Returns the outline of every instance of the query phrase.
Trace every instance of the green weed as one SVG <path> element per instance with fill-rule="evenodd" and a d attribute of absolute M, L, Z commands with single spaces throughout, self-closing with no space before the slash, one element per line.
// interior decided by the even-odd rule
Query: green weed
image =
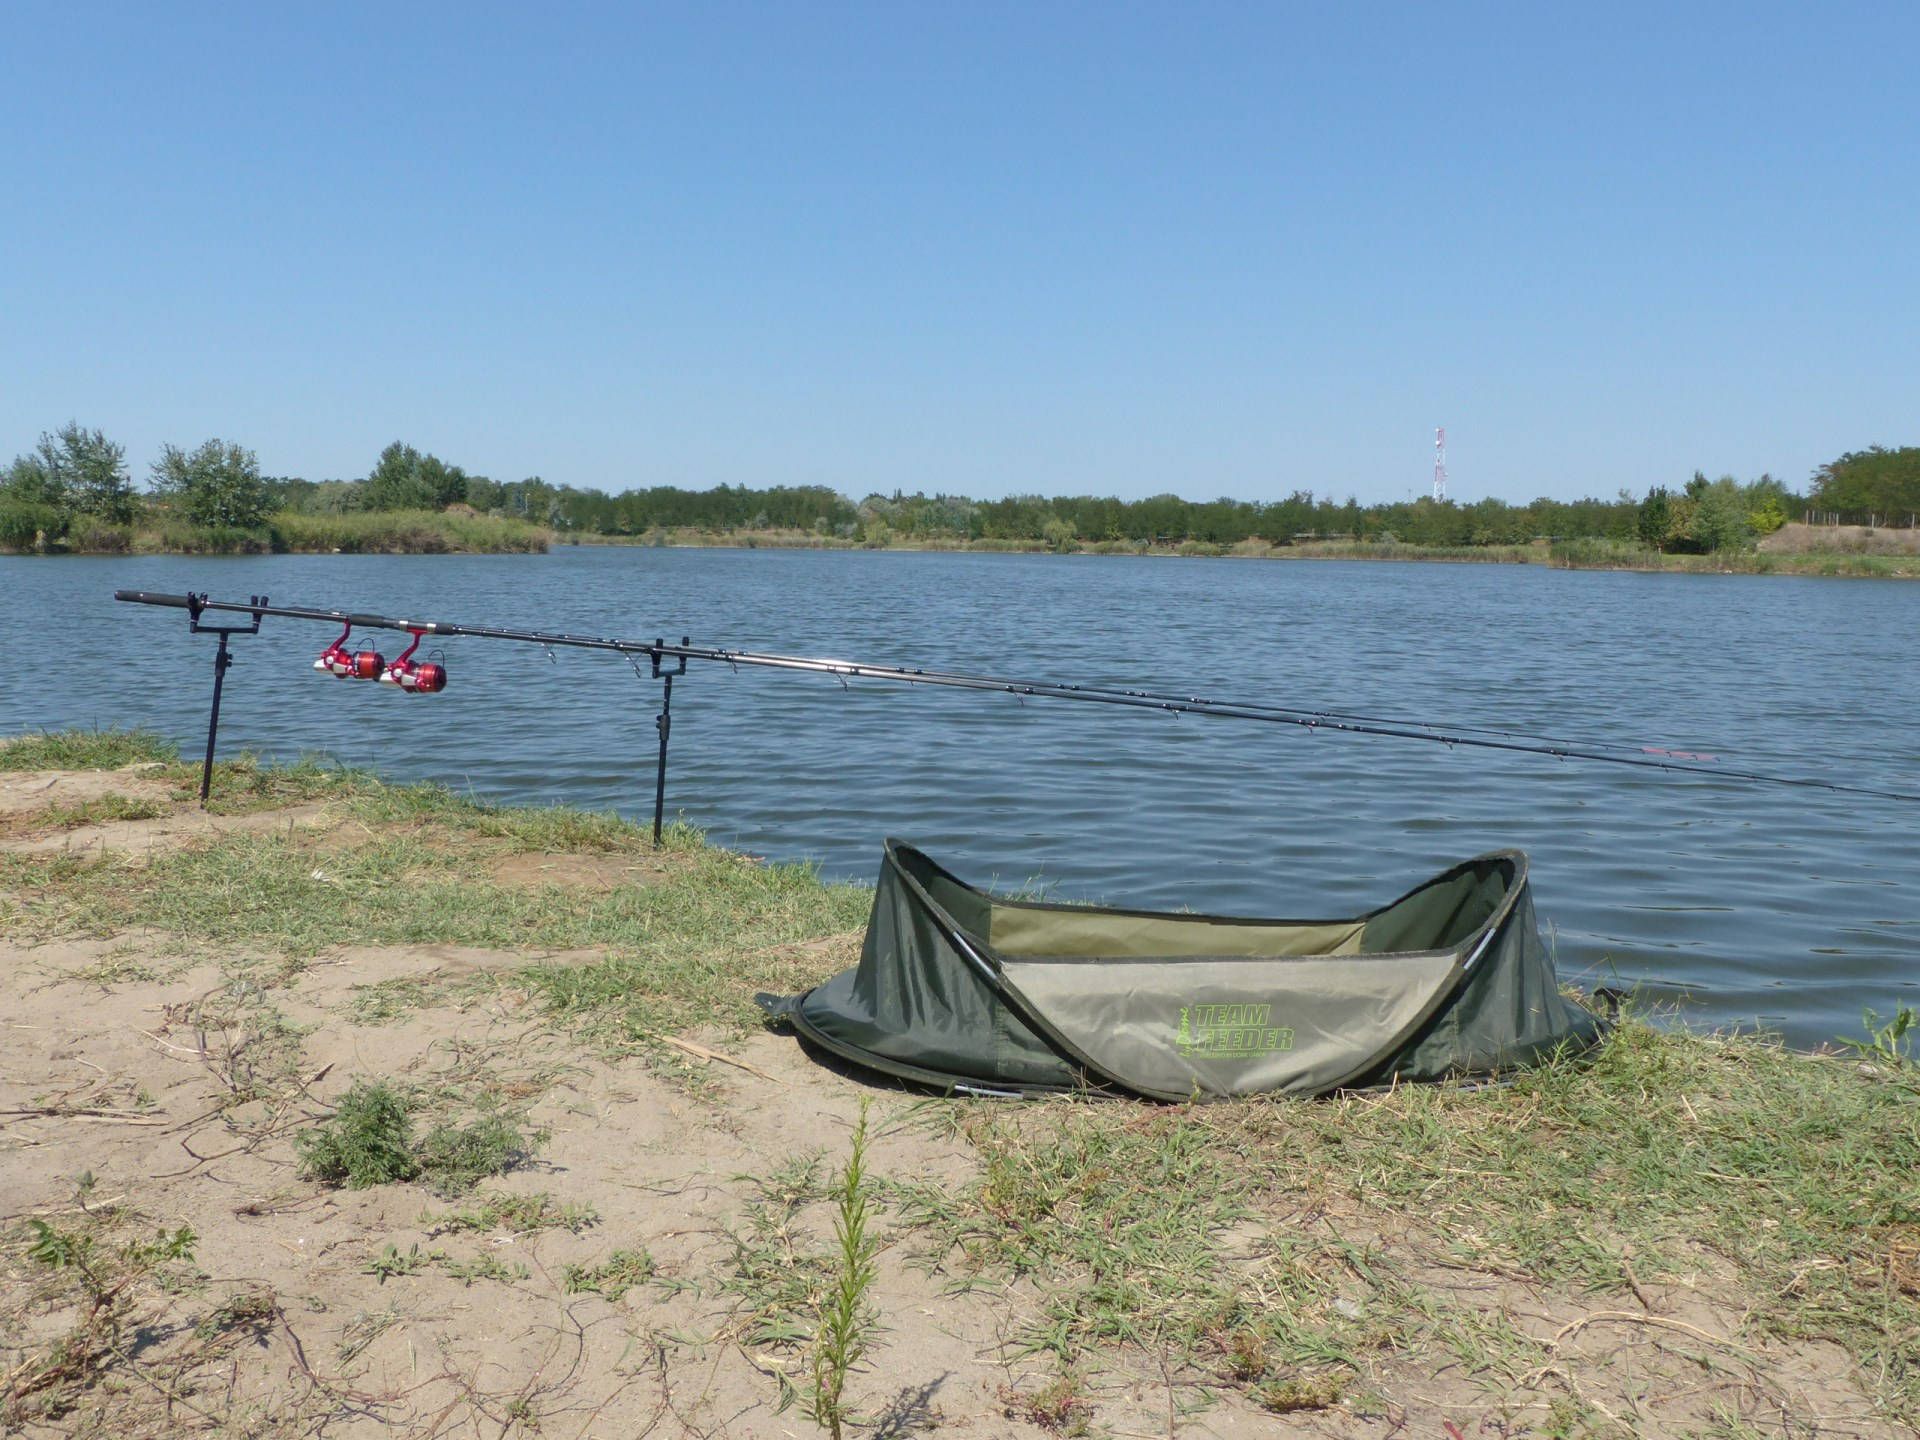
<path fill-rule="evenodd" d="M 294 1137 L 302 1176 L 330 1185 L 359 1189 L 414 1179 L 422 1167 L 412 1148 L 412 1104 L 403 1093 L 385 1082 L 356 1080 L 340 1101 L 333 1118 Z"/>
<path fill-rule="evenodd" d="M 566 1293 L 597 1293 L 610 1302 L 617 1302 L 630 1289 L 643 1285 L 655 1277 L 655 1262 L 644 1249 L 614 1251 L 604 1261 L 591 1265 L 570 1264 L 564 1269 L 563 1288 Z"/>
<path fill-rule="evenodd" d="M 1915 1032 L 1920 1030 L 1920 1012 L 1913 1007 L 1901 1005 L 1887 1024 L 1879 1025 L 1880 1016 L 1872 1009 L 1864 1010 L 1862 1023 L 1868 1038 L 1863 1040 L 1840 1037 L 1838 1043 L 1865 1058 L 1896 1069 L 1914 1065 Z"/>
<path fill-rule="evenodd" d="M 832 1277 L 815 1331 L 812 1358 L 813 1381 L 812 1412 L 815 1422 L 826 1426 L 834 1440 L 840 1440 L 849 1417 L 844 1398 L 847 1375 L 866 1353 L 877 1320 L 869 1295 L 877 1276 L 875 1261 L 879 1242 L 869 1233 L 870 1187 L 867 1174 L 868 1102 L 863 1096 L 846 1163 L 836 1180 L 832 1194 L 836 1204 Z"/>
<path fill-rule="evenodd" d="M 1085 1376 L 1077 1369 L 1065 1366 L 1037 1390 L 1019 1390 L 1009 1387 L 1001 1391 L 1001 1401 L 1010 1417 L 1017 1417 L 1053 1434 L 1068 1437 L 1080 1437 L 1090 1434 L 1094 1405 L 1086 1391 Z"/>
<path fill-rule="evenodd" d="M 594 1206 L 557 1202 L 546 1191 L 522 1195 L 495 1191 L 481 1195 L 473 1208 L 439 1213 L 423 1213 L 419 1222 L 430 1234 L 505 1231 L 519 1235 L 560 1228 L 575 1234 L 599 1222 Z"/>
<path fill-rule="evenodd" d="M 490 1105 L 464 1124 L 444 1120 L 415 1141 L 414 1121 L 421 1099 L 384 1081 L 356 1080 L 339 1102 L 333 1118 L 294 1137 L 302 1175 L 329 1185 L 356 1189 L 417 1179 L 441 1196 L 460 1196 L 488 1176 L 503 1173 L 530 1156 L 547 1139 L 544 1130 L 524 1130 L 516 1117 Z"/>
<path fill-rule="evenodd" d="M 549 1138 L 545 1130 L 525 1129 L 516 1117 L 496 1110 L 480 1115 L 463 1125 L 448 1122 L 436 1126 L 423 1137 L 417 1149 L 418 1178 L 436 1193 L 448 1198 L 470 1192 L 480 1180 L 508 1171 L 529 1158 Z"/>
<path fill-rule="evenodd" d="M 362 1273 L 376 1276 L 382 1284 L 388 1279 L 417 1274 L 432 1260 L 432 1254 L 422 1254 L 417 1243 L 403 1253 L 396 1245 L 390 1243 L 364 1265 Z"/>

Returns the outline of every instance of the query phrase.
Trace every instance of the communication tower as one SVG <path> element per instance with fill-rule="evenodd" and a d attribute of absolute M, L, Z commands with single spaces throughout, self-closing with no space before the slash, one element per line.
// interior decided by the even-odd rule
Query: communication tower
<path fill-rule="evenodd" d="M 1436 438 L 1434 444 L 1433 497 L 1436 502 L 1444 502 L 1446 498 L 1447 477 L 1445 432 L 1444 427 L 1436 428 Z"/>

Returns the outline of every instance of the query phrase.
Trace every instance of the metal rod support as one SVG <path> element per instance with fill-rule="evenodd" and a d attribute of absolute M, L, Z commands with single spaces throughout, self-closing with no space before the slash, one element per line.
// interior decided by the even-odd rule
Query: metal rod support
<path fill-rule="evenodd" d="M 233 661 L 228 647 L 229 633 L 221 629 L 214 664 L 214 681 L 206 747 L 199 793 L 199 801 L 204 809 L 209 797 L 223 689 L 224 674 Z"/>
<path fill-rule="evenodd" d="M 662 845 L 664 813 L 664 800 L 671 721 L 671 699 L 675 672 L 668 672 L 663 675 L 662 705 L 654 720 L 658 735 L 658 747 L 652 835 L 653 843 L 656 848 Z"/>

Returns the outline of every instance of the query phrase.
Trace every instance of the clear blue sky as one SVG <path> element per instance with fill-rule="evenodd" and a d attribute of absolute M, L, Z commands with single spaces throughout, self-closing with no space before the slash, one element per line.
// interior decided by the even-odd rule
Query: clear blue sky
<path fill-rule="evenodd" d="M 857 496 L 875 488 L 1270 497 L 1298 487 L 1381 500 L 1426 486 L 1433 425 L 1448 426 L 1456 496 L 1571 496 L 1682 480 L 1696 467 L 1794 481 L 1843 449 L 1920 441 L 1920 104 L 1913 85 L 1920 5 L 942 5 L 313 6 L 14 3 L 0 18 L 0 460 L 72 417 L 122 440 L 141 475 L 161 444 L 221 436 L 255 447 L 268 473 L 358 476 L 397 437 L 479 472 L 584 485 L 828 483 Z"/>

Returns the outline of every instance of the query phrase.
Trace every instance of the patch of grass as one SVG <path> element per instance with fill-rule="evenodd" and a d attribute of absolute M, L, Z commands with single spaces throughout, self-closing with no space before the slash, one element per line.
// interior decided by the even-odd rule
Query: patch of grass
<path fill-rule="evenodd" d="M 466 1193 L 482 1179 L 505 1172 L 528 1158 L 547 1139 L 545 1131 L 523 1129 L 520 1118 L 493 1104 L 483 1104 L 478 1114 L 463 1124 L 445 1119 L 414 1140 L 415 1115 L 423 1106 L 419 1095 L 386 1082 L 359 1079 L 348 1089 L 329 1120 L 294 1136 L 302 1177 L 352 1189 L 416 1180 L 446 1198 Z"/>
<path fill-rule="evenodd" d="M 340 1101 L 334 1116 L 322 1125 L 298 1134 L 294 1141 L 302 1175 L 329 1185 L 358 1189 L 414 1179 L 422 1167 L 412 1147 L 412 1101 L 387 1082 L 356 1080 Z"/>
<path fill-rule="evenodd" d="M 468 1209 L 438 1213 L 423 1213 L 419 1222 L 432 1236 L 445 1233 L 503 1231 L 520 1235 L 558 1228 L 576 1234 L 598 1222 L 599 1216 L 592 1205 L 557 1202 L 547 1191 L 519 1195 L 494 1190 L 476 1197 L 477 1203 Z"/>
<path fill-rule="evenodd" d="M 390 1305 L 379 1311 L 363 1311 L 345 1325 L 336 1347 L 338 1358 L 343 1365 L 351 1364 L 384 1334 L 402 1321 L 402 1316 L 397 1306 Z"/>
<path fill-rule="evenodd" d="M 196 1323 L 194 1333 L 202 1341 L 249 1336 L 257 1338 L 264 1335 L 280 1315 L 279 1306 L 271 1292 L 255 1290 L 234 1294 Z"/>
<path fill-rule="evenodd" d="M 346 1017 L 356 1025 L 375 1025 L 388 1023 L 408 1016 L 428 1003 L 434 989 L 424 981 L 414 977 L 400 977 L 368 985 L 355 986 L 341 1008 Z"/>
<path fill-rule="evenodd" d="M 190 1004 L 169 1022 L 169 1027 L 191 1031 L 210 1067 L 228 1091 L 226 1106 L 231 1107 L 262 1100 L 284 1105 L 298 1097 L 305 1028 L 291 1022 L 272 1004 L 266 989 L 258 980 L 244 973 L 235 973 L 220 987 Z"/>
<path fill-rule="evenodd" d="M 530 1271 L 520 1263 L 507 1264 L 496 1256 L 484 1254 L 463 1260 L 436 1250 L 432 1257 L 442 1273 L 468 1287 L 479 1281 L 485 1280 L 511 1284 L 530 1278 Z"/>
<path fill-rule="evenodd" d="M 0 771 L 77 770 L 115 770 L 139 763 L 171 764 L 179 760 L 178 746 L 148 730 L 108 728 L 29 732 L 0 742 Z"/>
<path fill-rule="evenodd" d="M 1344 1399 L 1346 1383 L 1338 1376 L 1319 1376 L 1267 1381 L 1255 1389 L 1255 1397 L 1263 1407 L 1276 1413 L 1289 1413 L 1330 1408 Z"/>
<path fill-rule="evenodd" d="M 1506 1381 L 1545 1363 L 1540 1345 L 1417 1279 L 1435 1266 L 1512 1277 L 1565 1296 L 1629 1293 L 1645 1282 L 1698 1276 L 1707 1255 L 1749 1337 L 1818 1338 L 1844 1345 L 1891 1416 L 1911 1425 L 1920 1415 L 1920 1288 L 1901 1257 L 1920 1254 L 1920 1132 L 1911 1090 L 1894 1075 L 1795 1054 L 1764 1040 L 1659 1032 L 1630 1019 L 1586 1062 L 1549 1065 L 1496 1088 L 1418 1087 L 1311 1102 L 1265 1099 L 1159 1111 L 1062 1099 L 1013 1111 L 968 1109 L 962 1125 L 980 1153 L 981 1176 L 960 1191 L 896 1186 L 904 1212 L 960 1282 L 1029 1276 L 1040 1292 L 1041 1316 L 1026 1339 L 1073 1364 L 1097 1346 L 1121 1343 L 1175 1356 L 1258 1396 L 1269 1383 L 1361 1374 L 1371 1350 L 1438 1351 L 1471 1372 Z"/>
<path fill-rule="evenodd" d="M 823 978 L 840 958 L 812 946 L 821 936 L 850 932 L 863 921 L 871 893 L 854 886 L 824 885 L 810 866 L 761 864 L 705 846 L 693 832 L 672 831 L 660 874 L 652 883 L 585 895 L 555 887 L 527 890 L 493 885 L 472 866 L 448 865 L 444 836 L 497 827 L 511 843 L 545 842 L 561 830 L 538 812 L 477 812 L 429 793 L 423 811 L 453 817 L 397 830 L 379 829 L 366 842 L 342 851 L 305 834 L 219 835 L 135 865 L 110 855 L 89 868 L 57 867 L 47 858 L 0 856 L 0 880 L 20 901 L 23 930 L 41 935 L 116 933 L 138 928 L 223 947 L 245 946 L 301 958 L 340 944 L 450 944 L 519 951 L 604 949 L 600 964 L 528 965 L 513 977 L 554 1018 L 592 1043 L 614 1051 L 647 1048 L 654 1035 L 688 1022 L 757 1026 L 754 991 L 800 989 Z M 627 843 L 605 818 L 581 823 L 598 844 Z M 394 793 L 351 801 L 393 808 Z"/>
<path fill-rule="evenodd" d="M 272 765 L 249 751 L 216 762 L 206 810 L 215 815 L 242 815 L 299 804 L 348 797 L 370 782 L 366 772 L 333 764 L 324 757 L 309 755 L 290 765 Z M 202 767 L 198 760 L 191 759 L 168 769 L 166 777 L 182 800 L 197 799 Z"/>
<path fill-rule="evenodd" d="M 382 1285 L 389 1279 L 418 1275 L 430 1267 L 468 1287 L 481 1280 L 514 1283 L 529 1278 L 530 1273 L 524 1265 L 505 1263 L 495 1256 L 485 1255 L 463 1259 L 439 1249 L 422 1251 L 417 1242 L 404 1251 L 390 1243 L 365 1263 L 361 1273 L 375 1276 Z"/>
<path fill-rule="evenodd" d="M 654 1278 L 656 1271 L 655 1262 L 645 1249 L 629 1250 L 613 1251 L 604 1261 L 590 1265 L 568 1264 L 563 1275 L 563 1288 L 566 1293 L 597 1293 L 610 1302 L 617 1302 L 631 1289 L 644 1285 Z"/>
<path fill-rule="evenodd" d="M 800 1211 L 827 1194 L 822 1157 L 816 1153 L 798 1157 L 765 1178 L 748 1177 L 755 1193 L 748 1205 L 745 1230 L 728 1234 L 733 1247 L 732 1271 L 720 1288 L 740 1301 L 736 1327 L 747 1344 L 765 1347 L 810 1343 L 815 1331 L 810 1321 L 817 1317 L 831 1282 L 832 1263 L 825 1253 L 814 1248 L 797 1224 Z"/>
<path fill-rule="evenodd" d="M 118 794 L 110 794 L 73 805 L 54 805 L 27 817 L 31 823 L 57 829 L 71 829 L 83 826 L 152 819 L 169 814 L 172 807 L 160 801 Z"/>
<path fill-rule="evenodd" d="M 159 978 L 160 971 L 126 953 L 109 953 L 102 956 L 89 965 L 67 972 L 65 977 L 108 988 L 115 985 L 150 982 Z"/>
<path fill-rule="evenodd" d="M 1780 551 L 1725 551 L 1708 554 L 1661 553 L 1636 543 L 1595 538 L 1554 542 L 1551 548 L 1549 564 L 1563 569 L 1618 569 L 1686 573 L 1781 574 L 1865 578 L 1920 578 L 1920 555 L 1877 555 L 1828 551 L 1802 552 Z"/>
<path fill-rule="evenodd" d="M 1864 1059 L 1898 1069 L 1915 1065 L 1916 1034 L 1920 1034 L 1920 1010 L 1902 1004 L 1884 1025 L 1878 1013 L 1870 1008 L 1864 1011 L 1862 1025 L 1868 1037 L 1864 1040 L 1841 1037 L 1838 1042 Z"/>

